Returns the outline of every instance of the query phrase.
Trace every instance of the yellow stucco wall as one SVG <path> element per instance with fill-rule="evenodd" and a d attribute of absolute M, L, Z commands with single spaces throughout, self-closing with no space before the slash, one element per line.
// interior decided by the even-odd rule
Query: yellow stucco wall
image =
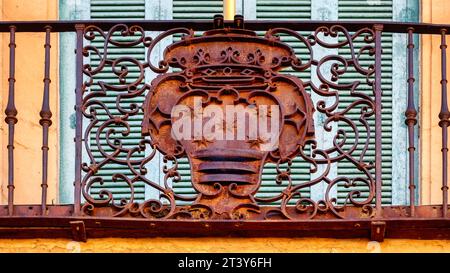
<path fill-rule="evenodd" d="M 84 244 L 61 239 L 0 239 L 0 252 L 450 252 L 450 241 L 438 240 L 387 240 L 382 243 L 371 242 L 366 239 L 354 239 L 350 240 L 338 239 L 302 238 L 160 238 L 138 239 L 107 238 L 103 239 L 90 239 Z M 30 177 L 41 177 L 41 165 L 35 162 L 41 162 L 41 129 L 38 115 L 42 101 L 43 53 L 43 34 L 17 34 L 17 107 L 19 111 L 19 119 L 16 136 L 16 200 L 20 203 L 39 202 L 40 181 L 29 180 Z M 439 199 L 439 189 L 434 185 L 428 185 L 428 181 L 440 183 L 436 178 L 430 179 L 439 172 L 431 172 L 433 165 L 438 163 L 437 139 L 435 122 L 436 108 L 431 107 L 431 102 L 436 100 L 436 97 L 425 96 L 421 98 L 427 107 L 422 107 L 422 115 L 428 118 L 423 119 L 421 145 L 426 151 L 420 163 L 425 170 L 422 174 L 422 189 L 425 195 L 424 202 L 434 202 Z M 57 19 L 57 0 L 0 0 L 0 20 L 22 20 Z M 58 88 L 56 63 L 52 63 L 51 106 L 54 114 L 52 130 L 50 157 L 51 166 L 49 183 L 50 199 L 56 199 L 57 183 L 57 155 L 58 147 L 56 141 L 58 127 L 57 92 Z M 431 78 L 436 79 L 438 55 L 435 40 L 423 39 L 424 54 L 422 58 L 424 66 L 422 83 L 429 83 Z M 428 22 L 440 22 L 449 19 L 444 12 L 450 8 L 450 2 L 444 0 L 424 1 L 422 9 L 424 20 Z M 3 110 L 6 104 L 8 55 L 8 35 L 1 35 L 0 39 L 2 63 L 0 102 Z M 0 140 L 2 156 L 0 157 L 2 180 L 0 202 L 6 202 L 6 159 L 5 154 L 6 140 L 5 127 L 2 116 L 0 127 L 2 134 Z M 57 59 L 57 37 L 52 36 L 52 61 Z M 431 94 L 430 90 L 438 90 L 434 83 L 421 86 L 426 94 Z M 432 191 L 431 186 L 437 188 Z"/>
<path fill-rule="evenodd" d="M 42 104 L 44 68 L 44 45 L 45 37 L 43 33 L 16 33 L 16 83 L 15 87 L 16 101 L 16 107 L 18 111 L 18 123 L 16 124 L 15 143 L 15 204 L 40 203 L 42 167 L 42 153 L 41 149 L 42 141 L 42 128 L 39 123 L 39 114 Z M 51 52 L 51 74 L 50 97 L 53 123 L 50 129 L 49 148 L 50 146 L 49 156 L 48 203 L 57 202 L 56 195 L 58 188 L 58 152 L 57 135 L 59 115 L 58 104 L 59 99 L 58 92 L 58 34 L 51 34 L 51 41 L 52 45 Z M 58 18 L 58 0 L 0 0 L 0 19 L 5 21 L 24 20 L 53 20 Z M 1 149 L 1 186 L 0 203 L 7 203 L 7 152 L 6 148 L 7 142 L 7 126 L 4 121 L 4 110 L 7 103 L 9 63 L 9 33 L 2 34 L 1 43 L 2 60 L 1 65 L 2 73 L 0 99 L 2 109 L 0 113 Z"/>
<path fill-rule="evenodd" d="M 442 156 L 441 152 L 442 142 L 442 130 L 438 124 L 439 120 L 438 117 L 440 109 L 441 95 L 441 86 L 440 82 L 441 78 L 440 35 L 422 35 L 421 46 L 421 87 L 420 91 L 421 97 L 421 110 L 420 114 L 421 120 L 420 144 L 421 148 L 421 159 L 420 163 L 421 177 L 421 204 L 441 204 L 442 200 Z M 422 0 L 422 4 L 421 9 L 423 22 L 439 24 L 450 24 L 450 19 L 448 15 L 450 8 L 450 1 L 446 0 Z M 447 78 L 450 78 L 450 67 L 447 66 L 448 73 Z M 447 43 L 450 43 L 450 39 L 447 37 Z"/>
<path fill-rule="evenodd" d="M 387 240 L 383 243 L 371 242 L 365 239 L 355 239 L 349 240 L 313 238 L 201 238 L 164 238 L 142 239 L 106 238 L 104 239 L 91 239 L 84 243 L 80 243 L 68 240 L 21 239 L 17 240 L 6 239 L 0 240 L 0 252 L 168 252 L 197 253 L 258 252 L 277 253 L 290 252 L 294 253 L 301 252 L 339 253 L 344 252 L 370 253 L 415 252 L 445 252 L 450 253 L 450 241 L 436 240 L 421 241 L 417 240 Z"/>

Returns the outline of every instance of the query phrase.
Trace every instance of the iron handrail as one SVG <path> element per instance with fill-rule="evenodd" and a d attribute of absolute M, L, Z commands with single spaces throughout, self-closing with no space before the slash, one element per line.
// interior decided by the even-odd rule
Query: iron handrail
<path fill-rule="evenodd" d="M 150 20 L 92 20 L 44 20 L 42 21 L 0 21 L 0 32 L 8 32 L 13 24 L 16 28 L 16 32 L 44 32 L 46 26 L 50 26 L 53 32 L 75 32 L 75 25 L 79 24 L 90 25 L 95 25 L 103 29 L 108 29 L 119 23 L 127 25 L 137 24 L 147 31 L 162 31 L 180 27 L 191 28 L 200 31 L 208 30 L 212 28 L 212 20 Z M 245 20 L 245 28 L 252 30 L 266 30 L 272 28 L 288 28 L 292 30 L 314 30 L 318 27 L 323 26 L 329 27 L 335 25 L 340 25 L 345 26 L 347 30 L 352 31 L 367 27 L 372 27 L 376 24 L 383 25 L 383 32 L 396 33 L 408 33 L 409 29 L 413 28 L 415 34 L 440 34 L 443 29 L 450 29 L 450 24 L 440 24 L 407 22 L 379 21 L 331 21 L 301 20 Z M 233 21 L 225 21 L 225 27 L 232 25 Z"/>

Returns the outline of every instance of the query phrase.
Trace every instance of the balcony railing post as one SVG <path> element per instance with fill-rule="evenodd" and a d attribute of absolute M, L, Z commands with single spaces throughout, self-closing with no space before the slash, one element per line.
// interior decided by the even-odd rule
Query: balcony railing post
<path fill-rule="evenodd" d="M 382 206 L 382 138 L 382 119 L 381 115 L 382 107 L 382 100 L 381 77 L 382 77 L 381 70 L 381 66 L 382 44 L 381 37 L 383 29 L 383 24 L 375 24 L 373 28 L 375 32 L 375 80 L 374 84 L 375 98 L 375 175 L 376 203 L 376 217 L 381 217 L 382 211 L 381 204 Z"/>
<path fill-rule="evenodd" d="M 7 148 L 8 152 L 8 186 L 7 184 L 8 192 L 8 213 L 11 217 L 14 213 L 14 133 L 15 125 L 18 121 L 17 116 L 17 110 L 15 106 L 15 51 L 16 45 L 15 40 L 15 36 L 16 26 L 10 26 L 10 41 L 9 46 L 10 50 L 9 61 L 9 76 L 8 80 L 9 86 L 8 102 L 5 111 L 6 116 L 5 121 L 8 125 L 8 144 Z"/>
<path fill-rule="evenodd" d="M 409 157 L 409 194 L 410 212 L 410 216 L 415 216 L 415 174 L 415 165 L 414 154 L 416 149 L 414 142 L 414 127 L 417 123 L 417 111 L 414 102 L 414 84 L 415 80 L 414 75 L 414 42 L 413 38 L 414 28 L 408 28 L 408 43 L 407 47 L 408 51 L 408 97 L 407 108 L 405 112 L 405 122 L 408 128 L 408 139 L 409 145 L 408 149 Z"/>
<path fill-rule="evenodd" d="M 51 81 L 50 78 L 50 47 L 51 49 L 50 39 L 51 27 L 46 25 L 45 29 L 46 33 L 45 40 L 45 52 L 44 85 L 44 89 L 42 107 L 40 113 L 40 123 L 43 129 L 42 156 L 42 183 L 41 185 L 42 189 L 41 212 L 42 216 L 46 214 L 47 193 L 48 183 L 47 184 L 48 176 L 48 153 L 49 147 L 48 143 L 49 133 L 49 128 L 52 123 L 51 119 L 52 115 L 49 102 L 49 86 Z"/>
<path fill-rule="evenodd" d="M 82 111 L 83 81 L 83 33 L 85 26 L 82 24 L 75 24 L 76 34 L 76 91 L 75 89 L 76 97 L 76 103 L 75 107 L 76 115 L 76 121 L 75 144 L 75 170 L 74 193 L 74 214 L 77 216 L 81 214 L 81 175 L 82 153 Z"/>
<path fill-rule="evenodd" d="M 439 125 L 442 129 L 442 186 L 443 198 L 442 202 L 443 206 L 443 218 L 447 217 L 448 203 L 448 182 L 447 184 L 448 176 L 448 127 L 450 124 L 450 112 L 448 108 L 447 97 L 447 73 L 446 68 L 447 64 L 446 55 L 446 51 L 447 47 L 446 42 L 446 37 L 447 29 L 441 29 L 441 43 L 440 47 L 441 51 L 441 72 L 442 76 L 441 83 L 441 107 L 439 115 Z"/>

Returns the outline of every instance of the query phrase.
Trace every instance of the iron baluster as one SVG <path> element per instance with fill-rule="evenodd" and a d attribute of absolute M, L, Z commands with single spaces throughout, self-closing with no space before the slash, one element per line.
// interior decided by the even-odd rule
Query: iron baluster
<path fill-rule="evenodd" d="M 446 53 L 447 46 L 446 41 L 446 37 L 447 29 L 441 29 L 441 43 L 440 47 L 441 51 L 441 87 L 441 107 L 439 115 L 439 125 L 442 129 L 442 186 L 443 198 L 442 203 L 443 207 L 442 210 L 444 218 L 447 217 L 448 203 L 448 142 L 448 127 L 450 123 L 450 112 L 448 108 L 447 97 L 447 82 L 448 84 L 446 66 L 447 66 Z"/>
<path fill-rule="evenodd" d="M 75 89 L 76 97 L 76 104 L 75 108 L 76 114 L 75 151 L 75 171 L 74 194 L 74 215 L 80 215 L 81 209 L 81 175 L 82 153 L 82 111 L 83 81 L 83 32 L 85 26 L 81 24 L 75 25 L 76 33 L 76 91 Z"/>
<path fill-rule="evenodd" d="M 9 45 L 10 51 L 9 58 L 9 76 L 8 80 L 9 86 L 8 102 L 5 111 L 6 116 L 5 121 L 8 125 L 8 143 L 7 147 L 8 153 L 8 186 L 7 184 L 8 192 L 8 213 L 11 217 L 14 213 L 14 147 L 14 135 L 15 125 L 18 121 L 17 116 L 18 112 L 15 105 L 15 47 L 16 49 L 15 36 L 16 26 L 13 25 L 9 27 L 10 33 L 10 41 Z"/>
<path fill-rule="evenodd" d="M 413 56 L 414 52 L 414 44 L 413 37 L 414 29 L 409 27 L 408 32 L 408 43 L 407 47 L 408 51 L 408 95 L 407 110 L 405 111 L 405 115 L 406 119 L 405 122 L 408 128 L 408 141 L 409 145 L 408 149 L 409 159 L 409 192 L 410 214 L 412 217 L 415 216 L 415 188 L 416 188 L 414 180 L 415 180 L 415 164 L 414 155 L 415 151 L 414 136 L 414 127 L 417 123 L 417 113 L 414 102 L 414 84 L 415 80 L 414 75 L 414 61 Z"/>
<path fill-rule="evenodd" d="M 382 73 L 381 69 L 382 65 L 382 44 L 381 37 L 383 29 L 383 25 L 379 24 L 374 25 L 375 37 L 375 80 L 374 84 L 375 96 L 375 178 L 376 198 L 375 202 L 376 208 L 376 216 L 381 218 L 382 208 L 381 210 L 382 202 L 382 115 L 382 90 L 381 85 Z"/>
<path fill-rule="evenodd" d="M 48 185 L 48 155 L 49 147 L 48 143 L 49 135 L 49 128 L 53 122 L 51 120 L 52 114 L 49 101 L 50 99 L 49 88 L 51 80 L 50 79 L 50 47 L 51 49 L 50 39 L 51 27 L 47 26 L 45 29 L 45 57 L 44 80 L 44 85 L 43 100 L 42 107 L 40 113 L 40 124 L 43 129 L 42 156 L 42 182 L 41 186 L 42 190 L 41 211 L 42 216 L 46 214 L 47 193 Z"/>

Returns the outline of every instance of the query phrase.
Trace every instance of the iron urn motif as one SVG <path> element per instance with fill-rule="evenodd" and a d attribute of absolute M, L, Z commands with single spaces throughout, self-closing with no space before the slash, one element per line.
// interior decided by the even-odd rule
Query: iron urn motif
<path fill-rule="evenodd" d="M 142 133 L 146 136 L 150 136 L 152 144 L 167 158 L 176 158 L 187 157 L 190 162 L 192 185 L 199 194 L 192 206 L 204 206 L 213 211 L 210 218 L 236 218 L 236 214 L 240 209 L 251 210 L 259 210 L 254 197 L 261 183 L 261 175 L 264 164 L 270 162 L 279 164 L 288 162 L 297 156 L 306 141 L 314 138 L 313 105 L 309 94 L 305 92 L 303 81 L 295 76 L 278 73 L 283 69 L 299 62 L 292 48 L 274 36 L 259 37 L 254 31 L 243 29 L 243 16 L 236 16 L 233 28 L 224 28 L 222 16 L 216 16 L 214 21 L 215 29 L 205 32 L 200 36 L 196 36 L 192 33 L 183 36 L 181 40 L 167 47 L 164 52 L 164 59 L 159 65 L 173 68 L 174 72 L 161 74 L 153 80 L 144 104 L 144 119 L 142 125 Z M 175 134 L 183 131 L 184 137 L 180 138 Z M 262 136 L 262 128 L 267 129 L 267 134 Z M 176 122 L 184 124 L 184 127 L 175 126 Z M 205 133 L 207 127 L 212 134 Z"/>

